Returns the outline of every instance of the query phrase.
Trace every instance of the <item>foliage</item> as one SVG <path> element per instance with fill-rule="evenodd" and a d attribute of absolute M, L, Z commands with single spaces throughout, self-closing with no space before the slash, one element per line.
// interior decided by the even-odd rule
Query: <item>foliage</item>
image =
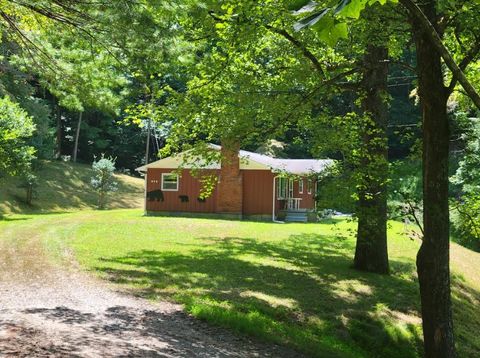
<path fill-rule="evenodd" d="M 351 169 L 347 168 L 345 162 L 338 162 L 319 177 L 316 197 L 318 210 L 330 209 L 344 213 L 355 213 L 355 181 L 353 177 Z"/>
<path fill-rule="evenodd" d="M 35 126 L 31 117 L 17 104 L 11 101 L 8 97 L 0 98 L 0 178 L 6 175 L 17 175 L 27 169 L 30 165 L 31 160 L 34 158 L 35 149 L 27 144 L 29 139 L 35 131 Z"/>
<path fill-rule="evenodd" d="M 115 159 L 111 158 L 107 158 L 103 155 L 98 161 L 95 159 L 92 165 L 93 172 L 93 176 L 90 182 L 91 186 L 97 191 L 98 195 L 98 205 L 100 209 L 105 209 L 106 201 L 107 194 L 118 190 L 118 183 L 114 180 L 115 163 Z"/>
<path fill-rule="evenodd" d="M 25 189 L 26 193 L 25 198 L 25 203 L 30 206 L 32 205 L 32 201 L 36 195 L 37 194 L 36 189 L 38 186 L 38 177 L 31 171 L 27 171 L 22 174 L 21 178 L 20 187 Z"/>
<path fill-rule="evenodd" d="M 454 227 L 454 232 L 453 239 L 462 245 L 476 251 L 480 252 L 480 194 L 477 192 L 471 192 L 463 195 L 461 201 L 452 203 L 452 207 L 454 210 L 454 217 L 453 221 Z"/>
<path fill-rule="evenodd" d="M 257 148 L 255 152 L 261 154 L 269 156 L 275 158 L 288 158 L 288 157 L 285 152 L 287 145 L 286 143 L 278 141 L 279 140 L 269 139 Z"/>
<path fill-rule="evenodd" d="M 469 118 L 462 115 L 464 128 L 463 137 L 466 145 L 463 153 L 463 159 L 459 161 L 459 166 L 456 173 L 451 179 L 452 183 L 458 186 L 461 189 L 459 198 L 452 200 L 454 232 L 453 239 L 465 246 L 475 250 L 480 251 L 480 195 L 478 194 L 480 190 L 480 123 L 478 118 Z"/>
<path fill-rule="evenodd" d="M 474 193 L 480 191 L 480 118 L 472 118 L 466 117 L 464 114 L 459 116 L 461 121 L 463 122 L 463 132 L 461 135 L 465 143 L 465 148 L 463 152 L 463 158 L 459 162 L 459 166 L 455 175 L 452 179 L 453 183 L 459 186 L 464 193 Z"/>
<path fill-rule="evenodd" d="M 53 139 L 53 132 L 51 126 L 50 110 L 48 101 L 38 93 L 38 89 L 32 83 L 31 75 L 27 72 L 22 71 L 18 69 L 15 63 L 15 58 L 19 53 L 20 50 L 16 44 L 9 41 L 4 34 L 0 46 L 0 65 L 2 69 L 2 75 L 0 79 L 0 97 L 8 96 L 10 98 L 15 98 L 15 102 L 31 116 L 35 125 L 36 129 L 28 142 L 34 147 L 38 158 L 49 159 L 52 157 L 54 144 Z"/>
<path fill-rule="evenodd" d="M 392 219 L 404 219 L 405 215 L 405 205 L 408 205 L 407 201 L 416 206 L 421 206 L 422 196 L 422 184 L 421 161 L 413 159 L 406 159 L 401 161 L 397 161 L 390 163 L 390 168 L 388 189 L 389 197 L 389 214 Z"/>

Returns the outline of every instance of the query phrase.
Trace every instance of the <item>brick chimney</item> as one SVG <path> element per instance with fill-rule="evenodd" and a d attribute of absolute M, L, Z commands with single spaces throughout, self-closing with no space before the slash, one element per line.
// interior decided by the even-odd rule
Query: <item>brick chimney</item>
<path fill-rule="evenodd" d="M 219 180 L 217 188 L 217 213 L 222 213 L 242 216 L 243 206 L 243 186 L 242 175 L 240 168 L 239 151 L 240 147 L 239 143 L 230 141 L 226 142 L 222 142 L 221 155 L 221 166 Z"/>

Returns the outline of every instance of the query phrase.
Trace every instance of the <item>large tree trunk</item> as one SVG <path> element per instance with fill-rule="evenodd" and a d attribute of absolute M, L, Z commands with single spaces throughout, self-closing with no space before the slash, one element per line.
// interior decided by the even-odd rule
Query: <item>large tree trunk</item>
<path fill-rule="evenodd" d="M 424 236 L 422 244 L 417 256 L 417 268 L 419 280 L 421 299 L 425 353 L 425 357 L 455 357 L 455 352 L 451 305 L 449 259 L 449 221 L 448 188 L 449 126 L 446 106 L 448 97 L 448 92 L 444 85 L 441 58 L 436 49 L 425 32 L 421 31 L 417 23 L 413 20 L 417 53 L 417 64 L 419 79 L 419 92 L 423 115 L 423 190 L 424 212 Z M 424 0 L 422 4 L 422 9 L 432 24 L 436 24 L 436 0 Z"/>
<path fill-rule="evenodd" d="M 79 116 L 77 126 L 75 138 L 73 154 L 73 162 L 77 162 L 78 145 L 80 133 L 83 112 L 79 112 Z"/>
<path fill-rule="evenodd" d="M 379 36 L 376 36 L 377 41 L 373 41 L 367 47 L 364 57 L 363 87 L 365 96 L 363 103 L 365 118 L 362 139 L 363 153 L 360 164 L 361 181 L 358 192 L 359 198 L 357 209 L 358 222 L 357 239 L 354 261 L 354 265 L 356 269 L 384 274 L 389 272 L 387 244 L 387 197 L 386 188 L 388 172 L 387 143 L 386 126 L 387 128 L 388 106 L 387 98 L 388 52 L 386 46 L 378 41 Z M 376 7 L 368 10 L 375 11 Z"/>

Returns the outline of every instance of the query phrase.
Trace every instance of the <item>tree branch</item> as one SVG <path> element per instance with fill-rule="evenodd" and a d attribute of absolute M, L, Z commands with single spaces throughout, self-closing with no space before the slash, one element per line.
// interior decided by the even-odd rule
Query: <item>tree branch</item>
<path fill-rule="evenodd" d="M 459 67 L 462 71 L 466 69 L 466 68 L 476 57 L 480 52 L 480 37 L 477 37 L 474 46 L 470 49 L 462 60 L 459 64 Z M 456 85 L 458 81 L 458 78 L 454 75 L 448 87 L 449 94 L 450 93 L 451 93 Z"/>
<path fill-rule="evenodd" d="M 399 0 L 401 4 L 405 7 L 416 20 L 416 22 L 421 29 L 428 37 L 444 61 L 448 68 L 452 71 L 454 78 L 457 78 L 459 82 L 476 106 L 480 109 L 480 97 L 472 85 L 468 80 L 462 70 L 455 62 L 448 50 L 443 43 L 435 28 L 428 19 L 418 5 L 411 0 Z"/>
<path fill-rule="evenodd" d="M 270 25 L 265 25 L 266 28 L 271 31 L 282 36 L 302 52 L 303 55 L 311 62 L 313 66 L 322 77 L 325 77 L 325 73 L 319 61 L 315 55 L 300 41 L 287 32 L 285 29 L 281 29 L 274 27 Z"/>
<path fill-rule="evenodd" d="M 329 79 L 322 82 L 305 95 L 301 97 L 300 101 L 294 105 L 292 109 L 283 117 L 282 122 L 286 122 L 298 109 L 304 102 L 308 100 L 313 96 L 320 90 L 325 87 L 333 85 L 338 86 L 338 82 L 335 82 L 342 78 L 354 74 L 359 70 L 356 68 L 354 68 L 339 74 Z M 355 90 L 359 88 L 355 87 Z"/>

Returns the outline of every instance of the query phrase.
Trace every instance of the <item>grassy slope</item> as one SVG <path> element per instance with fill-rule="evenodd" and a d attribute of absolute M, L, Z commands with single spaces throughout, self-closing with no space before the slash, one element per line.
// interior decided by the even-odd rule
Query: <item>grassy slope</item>
<path fill-rule="evenodd" d="M 91 166 L 67 162 L 49 162 L 45 161 L 38 172 L 39 184 L 36 196 L 31 207 L 24 203 L 25 189 L 18 188 L 18 178 L 6 178 L 0 180 L 0 214 L 34 212 L 56 212 L 73 211 L 95 207 L 97 202 L 96 194 L 89 185 L 92 174 Z M 144 186 L 142 179 L 137 178 L 126 175 L 116 175 L 120 190 L 112 195 L 113 201 L 107 205 L 111 208 L 142 208 Z"/>
<path fill-rule="evenodd" d="M 421 354 L 421 332 L 419 314 L 419 300 L 414 260 L 419 244 L 402 236 L 402 226 L 394 222 L 389 232 L 389 252 L 392 269 L 390 277 L 357 272 L 349 268 L 354 250 L 354 239 L 348 234 L 353 227 L 350 223 L 333 221 L 316 224 L 279 224 L 179 218 L 145 217 L 137 210 L 73 213 L 70 224 L 49 231 L 48 246 L 62 253 L 68 246 L 74 249 L 81 264 L 108 280 L 142 296 L 154 299 L 170 299 L 184 304 L 187 310 L 196 317 L 270 340 L 296 347 L 312 356 L 367 357 L 413 357 Z M 477 333 L 480 328 L 480 275 L 479 271 L 480 255 L 454 244 L 452 250 L 454 315 L 458 349 L 461 357 L 474 357 L 480 350 L 480 340 Z M 22 223 L 45 221 L 45 226 L 51 218 L 35 218 Z"/>

